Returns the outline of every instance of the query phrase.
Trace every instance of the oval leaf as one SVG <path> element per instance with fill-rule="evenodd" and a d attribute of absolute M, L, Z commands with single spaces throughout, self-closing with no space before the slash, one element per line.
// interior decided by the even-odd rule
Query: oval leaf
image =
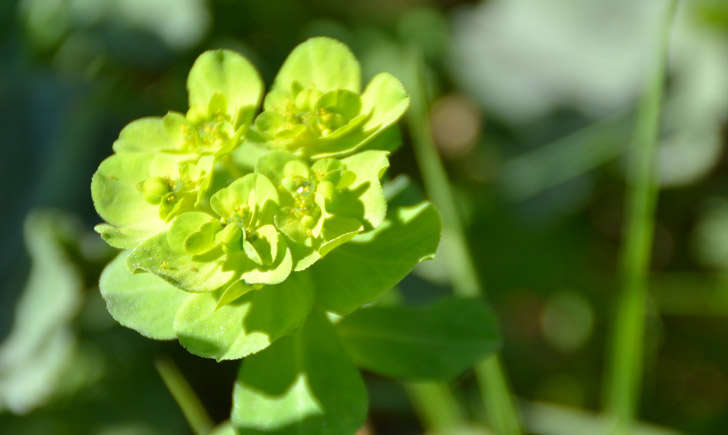
<path fill-rule="evenodd" d="M 345 164 L 346 168 L 356 174 L 356 179 L 348 188 L 351 192 L 356 192 L 358 201 L 363 207 L 363 220 L 374 228 L 378 227 L 385 218 L 387 206 L 386 199 L 383 194 L 382 188 L 380 180 L 389 166 L 388 157 L 389 153 L 385 151 L 373 150 L 367 150 L 340 160 Z"/>
<path fill-rule="evenodd" d="M 460 299 L 450 298 L 431 305 L 419 307 L 383 306 L 364 308 L 345 317 L 336 326 L 347 350 L 355 362 L 362 367 L 380 374 L 410 380 L 451 379 L 499 347 L 500 341 L 495 316 L 482 299 Z"/>
<path fill-rule="evenodd" d="M 167 283 L 164 279 L 150 273 L 131 273 L 127 265 L 127 258 L 130 252 L 124 251 L 105 268 L 101 276 L 99 285 L 102 295 L 106 302 L 108 311 L 116 321 L 125 326 L 135 330 L 144 336 L 155 339 L 172 339 L 176 337 L 173 327 L 174 318 L 180 306 L 191 295 Z"/>
<path fill-rule="evenodd" d="M 332 91 L 341 89 L 359 93 L 361 86 L 361 77 L 360 66 L 355 57 L 346 45 L 333 39 L 325 37 L 314 37 L 300 44 L 293 50 L 285 61 L 274 81 L 273 89 L 278 89 L 287 93 L 292 91 L 293 82 L 297 82 L 305 89 L 314 88 L 322 92 Z"/>
<path fill-rule="evenodd" d="M 177 251 L 170 246 L 166 232 L 157 235 L 147 240 L 131 251 L 127 262 L 131 270 L 151 272 L 167 281 L 173 285 L 189 292 L 211 292 L 232 281 L 238 273 L 234 263 L 223 254 L 222 249 L 218 248 L 200 255 L 195 255 Z"/>
<path fill-rule="evenodd" d="M 206 52 L 199 56 L 193 65 L 188 76 L 187 84 L 190 110 L 196 114 L 208 114 L 208 109 L 213 98 L 217 95 L 223 96 L 225 101 L 224 111 L 232 120 L 237 127 L 243 113 L 259 106 L 263 91 L 263 83 L 256 69 L 249 61 L 239 54 L 229 50 L 215 50 Z"/>
<path fill-rule="evenodd" d="M 211 293 L 195 295 L 186 301 L 178 313 L 174 323 L 175 330 L 181 344 L 194 354 L 219 360 L 238 359 L 266 348 L 277 339 L 291 332 L 301 324 L 309 313 L 313 300 L 313 290 L 309 278 L 302 272 L 293 275 L 283 283 L 275 286 L 266 286 L 259 290 L 249 292 L 227 305 L 219 306 L 217 296 Z"/>
<path fill-rule="evenodd" d="M 382 131 L 399 120 L 407 110 L 409 106 L 409 97 L 404 87 L 401 82 L 389 73 L 380 73 L 375 76 L 367 86 L 362 96 L 363 112 L 371 114 L 364 126 L 364 130 L 369 133 Z"/>
<path fill-rule="evenodd" d="M 292 336 L 281 339 L 268 349 L 245 360 L 242 365 L 234 390 L 231 420 L 236 429 L 245 433 L 328 435 L 352 434 L 363 425 L 367 411 L 367 394 L 359 372 L 347 357 L 335 331 L 322 313 L 311 314 L 305 325 Z"/>
<path fill-rule="evenodd" d="M 131 122 L 122 129 L 117 140 L 113 144 L 113 151 L 118 152 L 137 152 L 170 151 L 183 149 L 186 139 L 187 133 L 186 129 L 187 121 L 183 114 L 170 112 L 163 117 L 146 117 Z"/>
<path fill-rule="evenodd" d="M 109 239 L 116 240 L 115 247 L 130 248 L 152 235 L 164 230 L 166 223 L 159 217 L 159 207 L 146 202 L 137 186 L 150 176 L 150 165 L 152 160 L 148 153 L 125 153 L 113 155 L 103 161 L 92 178 L 91 189 L 93 203 L 99 215 L 111 225 L 101 226 L 98 230 L 103 235 L 109 231 Z"/>

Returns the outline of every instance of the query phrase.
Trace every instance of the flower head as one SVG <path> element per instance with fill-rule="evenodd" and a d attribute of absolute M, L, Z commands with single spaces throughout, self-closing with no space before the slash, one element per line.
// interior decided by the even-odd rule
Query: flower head
<path fill-rule="evenodd" d="M 264 102 L 262 112 L 256 115 L 263 93 L 262 82 L 252 65 L 244 57 L 227 50 L 208 51 L 196 60 L 188 76 L 189 108 L 186 114 L 171 112 L 164 116 L 139 119 L 124 128 L 113 146 L 114 154 L 102 162 L 92 180 L 92 194 L 97 211 L 107 222 L 95 228 L 110 245 L 127 251 L 123 254 L 124 271 L 118 260 L 110 266 L 111 281 L 102 279 L 102 289 L 112 312 L 120 321 L 158 339 L 176 335 L 194 353 L 219 358 L 237 358 L 258 350 L 299 323 L 312 304 L 314 293 L 306 270 L 360 234 L 375 231 L 385 220 L 387 206 L 380 180 L 388 166 L 388 151 L 369 144 L 402 116 L 409 103 L 402 84 L 389 74 L 377 74 L 362 93 L 359 64 L 346 46 L 329 38 L 313 38 L 298 46 L 286 60 Z M 165 296 L 180 303 L 170 305 L 175 323 L 162 333 L 150 326 L 148 319 L 114 309 L 121 282 L 155 283 L 154 289 L 164 288 Z M 253 312 L 270 305 L 275 298 L 278 310 L 264 318 L 280 326 L 274 331 L 267 330 L 265 341 L 253 333 L 255 326 L 242 323 L 229 326 L 230 318 L 211 320 L 227 309 L 250 320 Z M 125 294 L 138 310 L 151 302 Z M 297 314 L 278 320 L 286 303 Z"/>

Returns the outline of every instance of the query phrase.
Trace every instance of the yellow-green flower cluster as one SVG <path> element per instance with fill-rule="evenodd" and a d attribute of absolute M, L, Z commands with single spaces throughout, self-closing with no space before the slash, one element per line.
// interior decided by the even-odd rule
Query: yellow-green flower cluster
<path fill-rule="evenodd" d="M 408 107 L 408 97 L 399 81 L 385 72 L 374 77 L 365 89 L 361 89 L 359 64 L 346 46 L 330 38 L 313 38 L 298 46 L 286 60 L 267 95 L 263 99 L 263 84 L 256 70 L 243 56 L 227 50 L 206 51 L 196 60 L 188 76 L 189 109 L 186 114 L 171 112 L 164 116 L 139 119 L 124 127 L 113 146 L 114 154 L 101 163 L 91 182 L 95 208 L 106 222 L 95 228 L 111 246 L 125 250 L 123 257 L 130 272 L 150 273 L 179 290 L 192 293 L 210 292 L 218 307 L 233 303 L 248 292 L 282 284 L 361 233 L 378 228 L 386 217 L 386 203 L 379 180 L 388 166 L 388 151 L 371 146 L 373 139 L 399 120 Z"/>

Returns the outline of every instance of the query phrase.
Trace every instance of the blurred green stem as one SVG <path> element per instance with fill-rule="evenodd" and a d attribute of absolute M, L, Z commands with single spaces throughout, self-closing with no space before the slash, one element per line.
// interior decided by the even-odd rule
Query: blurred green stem
<path fill-rule="evenodd" d="M 409 382 L 404 384 L 405 389 L 412 400 L 416 412 L 422 421 L 428 432 L 442 433 L 446 433 L 449 429 L 456 428 L 463 425 L 464 419 L 459 405 L 452 392 L 446 384 L 433 382 Z"/>
<path fill-rule="evenodd" d="M 155 366 L 166 386 L 181 409 L 193 432 L 198 435 L 206 435 L 211 431 L 214 425 L 206 410 L 192 388 L 172 361 L 166 358 L 160 358 L 155 361 Z"/>
<path fill-rule="evenodd" d="M 617 301 L 615 325 L 606 400 L 607 411 L 616 421 L 616 433 L 628 433 L 636 412 L 642 374 L 643 345 L 647 299 L 647 279 L 654 228 L 654 215 L 658 190 L 655 169 L 654 155 L 659 127 L 659 119 L 670 29 L 676 6 L 676 0 L 668 0 L 661 31 L 659 48 L 647 86 L 639 105 L 632 147 L 629 156 L 626 197 L 627 207 L 626 224 L 621 255 L 621 291 Z"/>
<path fill-rule="evenodd" d="M 438 208 L 441 214 L 443 223 L 443 246 L 452 278 L 456 294 L 468 297 L 483 295 L 483 291 L 467 243 L 447 176 L 433 141 L 431 133 L 426 88 L 424 80 L 424 65 L 421 55 L 411 51 L 409 61 L 409 90 L 411 101 L 410 110 L 407 119 L 416 157 L 428 195 Z M 493 429 L 499 434 L 517 434 L 521 431 L 517 412 L 510 394 L 507 382 L 500 363 L 499 357 L 494 355 L 476 365 L 475 371 L 485 405 L 487 418 Z"/>

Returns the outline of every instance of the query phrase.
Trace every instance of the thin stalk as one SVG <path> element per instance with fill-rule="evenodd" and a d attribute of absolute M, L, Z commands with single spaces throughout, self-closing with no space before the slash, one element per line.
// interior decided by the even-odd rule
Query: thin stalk
<path fill-rule="evenodd" d="M 200 435 L 207 435 L 212 429 L 214 424 L 204 407 L 192 388 L 172 361 L 166 358 L 160 358 L 155 361 L 155 366 L 166 386 L 181 409 L 188 423 L 195 434 Z"/>
<path fill-rule="evenodd" d="M 660 36 L 660 45 L 646 89 L 639 104 L 627 179 L 627 218 L 621 255 L 621 290 L 618 297 L 606 399 L 607 412 L 616 420 L 616 433 L 628 433 L 635 417 L 642 375 L 643 345 L 647 304 L 647 278 L 654 228 L 654 216 L 658 193 L 654 164 L 654 157 L 657 138 L 670 28 L 677 4 L 677 0 L 669 0 L 666 8 Z"/>
<path fill-rule="evenodd" d="M 433 382 L 409 382 L 404 384 L 404 387 L 411 399 L 416 412 L 420 418 L 428 433 L 446 433 L 449 429 L 461 427 L 465 420 L 459 405 L 452 392 L 446 384 Z"/>
<path fill-rule="evenodd" d="M 410 74 L 409 89 L 411 102 L 409 114 L 407 119 L 416 157 L 428 195 L 438 208 L 442 217 L 443 225 L 443 243 L 456 294 L 467 297 L 482 296 L 484 291 L 471 256 L 447 176 L 434 144 L 430 129 L 429 112 L 423 76 L 423 62 L 419 53 L 413 52 L 409 60 Z M 486 415 L 494 430 L 499 434 L 517 434 L 521 432 L 518 415 L 508 387 L 498 356 L 489 357 L 475 366 L 475 372 L 486 409 Z"/>

